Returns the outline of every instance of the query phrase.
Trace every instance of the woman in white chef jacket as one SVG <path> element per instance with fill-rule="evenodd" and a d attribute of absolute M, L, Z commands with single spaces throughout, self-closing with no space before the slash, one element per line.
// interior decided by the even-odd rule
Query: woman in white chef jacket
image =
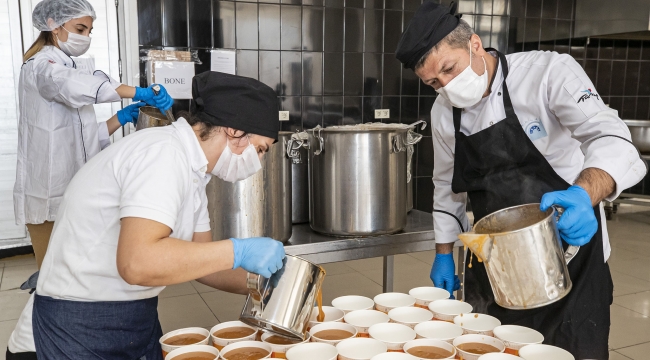
<path fill-rule="evenodd" d="M 19 96 L 20 110 L 17 154 L 18 158 L 14 196 L 16 224 L 27 224 L 35 251 L 38 266 L 40 267 L 64 190 L 78 169 L 102 149 L 109 145 L 109 135 L 122 126 L 137 119 L 138 108 L 145 103 L 156 106 L 163 110 L 168 109 L 174 102 L 163 89 L 156 97 L 151 88 L 137 88 L 121 84 L 100 71 L 96 71 L 92 74 L 77 67 L 71 56 L 80 56 L 88 50 L 91 41 L 90 34 L 95 16 L 92 6 L 85 0 L 44 0 L 35 7 L 32 17 L 34 26 L 41 32 L 38 38 L 25 54 L 19 82 Z M 127 106 L 107 121 L 98 123 L 96 119 L 93 104 L 119 101 L 123 98 L 145 101 Z"/>
<path fill-rule="evenodd" d="M 193 78 L 193 102 L 192 115 L 181 117 L 170 126 L 148 129 L 126 137 L 95 156 L 74 177 L 64 195 L 37 285 L 32 322 L 38 359 L 162 359 L 159 339 L 162 333 L 157 314 L 157 296 L 165 286 L 195 279 L 205 284 L 231 292 L 246 293 L 246 271 L 269 277 L 281 267 L 285 253 L 281 243 L 268 238 L 234 239 L 212 242 L 205 187 L 212 175 L 233 182 L 245 179 L 261 169 L 260 159 L 278 138 L 278 98 L 272 89 L 256 80 L 208 71 Z"/>

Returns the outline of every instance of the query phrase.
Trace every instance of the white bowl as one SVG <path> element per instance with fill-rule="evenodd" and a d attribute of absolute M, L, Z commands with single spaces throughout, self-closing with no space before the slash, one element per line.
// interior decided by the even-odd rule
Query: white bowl
<path fill-rule="evenodd" d="M 327 323 L 322 323 L 313 327 L 310 331 L 311 339 L 312 342 L 317 342 L 326 343 L 335 346 L 340 342 L 346 339 L 336 340 L 328 340 L 319 338 L 313 335 L 321 331 L 334 329 L 347 331 L 353 334 L 348 338 L 353 338 L 357 336 L 358 333 L 356 328 L 350 324 L 339 322 L 331 322 Z"/>
<path fill-rule="evenodd" d="M 428 304 L 436 300 L 449 299 L 451 295 L 447 290 L 441 288 L 433 287 L 418 287 L 410 290 L 409 295 L 413 296 L 416 300 L 415 306 L 424 308 L 428 310 Z"/>
<path fill-rule="evenodd" d="M 267 351 L 268 355 L 263 358 L 264 359 L 271 358 L 272 350 L 271 345 L 260 341 L 241 341 L 239 342 L 228 345 L 222 349 L 221 354 L 221 359 L 226 360 L 232 360 L 225 357 L 230 351 L 241 348 L 248 347 L 253 347 L 262 349 Z"/>
<path fill-rule="evenodd" d="M 382 342 L 374 339 L 366 338 L 354 338 L 341 341 L 336 347 L 339 355 L 338 360 L 369 360 L 376 355 L 387 352 L 387 346 Z"/>
<path fill-rule="evenodd" d="M 472 312 L 473 308 L 470 304 L 458 300 L 446 299 L 433 301 L 429 305 L 429 309 L 434 315 L 434 319 L 445 321 L 453 322 L 454 317 L 461 314 L 467 314 Z"/>
<path fill-rule="evenodd" d="M 531 328 L 515 325 L 502 325 L 496 327 L 493 332 L 495 337 L 503 341 L 506 346 L 506 352 L 517 355 L 519 350 L 526 345 L 537 344 L 541 344 L 544 340 L 544 336 L 539 332 Z"/>
<path fill-rule="evenodd" d="M 575 360 L 572 354 L 565 350 L 555 346 L 540 344 L 534 344 L 532 345 L 527 345 L 523 347 L 519 350 L 519 356 L 526 360 Z"/>
<path fill-rule="evenodd" d="M 412 296 L 407 294 L 401 293 L 391 292 L 393 293 L 383 293 L 378 295 L 374 297 L 374 301 L 376 310 L 381 311 L 387 313 L 391 310 L 398 307 L 413 306 L 415 305 L 416 299 Z"/>
<path fill-rule="evenodd" d="M 338 352 L 335 346 L 323 343 L 302 343 L 288 350 L 286 354 L 287 360 L 337 360 Z"/>
<path fill-rule="evenodd" d="M 416 325 L 414 329 L 416 331 L 418 338 L 435 339 L 445 341 L 451 344 L 455 338 L 463 335 L 463 330 L 459 325 L 444 321 L 428 321 Z"/>
<path fill-rule="evenodd" d="M 373 309 L 375 304 L 373 300 L 367 297 L 354 295 L 349 295 L 347 296 L 343 296 L 336 298 L 332 301 L 332 306 L 342 310 L 346 313 L 357 310 L 369 310 Z"/>
<path fill-rule="evenodd" d="M 450 352 L 453 354 L 445 359 L 454 359 L 457 353 L 457 349 L 449 343 L 441 340 L 425 339 L 417 339 L 412 341 L 407 342 L 404 346 L 404 351 L 420 360 L 428 360 L 428 359 L 416 356 L 409 353 L 410 349 L 422 346 L 431 346 L 441 348 Z"/>
<path fill-rule="evenodd" d="M 502 324 L 496 317 L 484 314 L 472 313 L 470 314 L 463 314 L 459 315 L 454 318 L 454 323 L 460 326 L 464 329 L 464 334 L 474 334 L 494 336 L 493 329 Z"/>
<path fill-rule="evenodd" d="M 408 354 L 396 352 L 388 352 L 386 353 L 382 353 L 374 356 L 369 360 L 418 360 L 418 358 Z"/>
<path fill-rule="evenodd" d="M 372 326 L 376 324 L 383 323 L 388 323 L 390 319 L 388 315 L 382 312 L 375 310 L 355 310 L 357 311 L 352 311 L 346 314 L 344 318 L 345 322 L 349 324 L 354 326 L 357 330 L 359 337 L 369 337 L 368 333 L 368 329 Z"/>
<path fill-rule="evenodd" d="M 185 328 L 171 331 L 163 335 L 159 340 L 162 350 L 164 356 L 173 351 L 182 347 L 192 345 L 207 345 L 209 341 L 210 337 L 210 333 L 206 329 L 197 327 L 188 327 L 190 328 Z M 169 345 L 164 343 L 164 341 L 174 336 L 183 334 L 200 334 L 206 338 L 193 344 L 185 345 Z"/>
<path fill-rule="evenodd" d="M 172 351 L 163 359 L 168 360 L 172 360 L 178 356 L 183 354 L 195 352 L 200 352 L 209 353 L 213 355 L 215 360 L 218 359 L 220 354 L 218 350 L 212 346 L 208 345 L 187 345 Z"/>
<path fill-rule="evenodd" d="M 399 307 L 393 309 L 389 311 L 388 315 L 392 322 L 399 323 L 414 328 L 418 324 L 423 322 L 432 320 L 433 316 L 433 313 L 426 309 L 421 308 L 417 307 Z"/>
<path fill-rule="evenodd" d="M 310 338 L 309 332 L 307 335 L 307 338 L 303 341 L 293 344 L 289 344 L 285 345 L 272 343 L 267 341 L 268 338 L 277 334 L 267 332 L 261 335 L 261 341 L 270 345 L 272 350 L 271 358 L 283 358 L 287 351 L 292 348 L 300 344 L 309 342 Z"/>
<path fill-rule="evenodd" d="M 521 360 L 521 358 L 517 356 L 511 354 L 503 353 L 488 353 L 490 354 L 485 354 L 480 356 L 478 360 Z"/>
<path fill-rule="evenodd" d="M 386 344 L 389 351 L 402 351 L 404 344 L 416 338 L 416 334 L 413 329 L 405 325 L 394 323 L 380 323 L 370 327 L 368 332 L 371 338 L 381 341 Z"/>
<path fill-rule="evenodd" d="M 467 352 L 459 348 L 459 345 L 467 343 L 481 343 L 491 345 L 497 348 L 501 354 L 505 351 L 505 346 L 501 340 L 485 335 L 469 334 L 457 337 L 453 342 L 454 347 L 456 347 L 459 356 L 464 360 L 477 360 L 482 355 Z M 552 360 L 550 358 L 546 360 Z"/>
<path fill-rule="evenodd" d="M 250 341 L 255 340 L 258 330 L 240 321 L 228 321 L 215 325 L 210 331 L 210 337 L 212 341 L 213 346 L 220 350 L 222 350 L 226 346 L 230 344 L 242 341 Z M 234 327 L 240 327 L 249 328 L 255 330 L 252 334 L 245 337 L 232 339 L 219 338 L 214 335 L 215 332 L 224 329 Z"/>
<path fill-rule="evenodd" d="M 319 312 L 317 305 L 312 311 L 308 327 L 308 329 L 321 323 L 330 322 L 341 322 L 345 314 L 343 310 L 333 307 L 329 306 L 322 306 L 323 311 L 325 314 L 325 319 L 321 322 L 317 321 L 317 316 L 318 318 Z"/>

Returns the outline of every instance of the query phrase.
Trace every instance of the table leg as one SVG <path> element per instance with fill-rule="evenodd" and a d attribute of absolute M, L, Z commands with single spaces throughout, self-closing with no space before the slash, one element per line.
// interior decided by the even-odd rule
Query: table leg
<path fill-rule="evenodd" d="M 394 255 L 383 256 L 383 292 L 385 293 L 393 291 L 394 267 Z"/>
<path fill-rule="evenodd" d="M 457 290 L 455 295 L 456 299 L 460 300 L 464 300 L 464 273 L 466 254 L 463 246 L 456 248 L 458 249 L 457 266 L 457 273 L 459 277 L 461 284 L 459 290 Z"/>

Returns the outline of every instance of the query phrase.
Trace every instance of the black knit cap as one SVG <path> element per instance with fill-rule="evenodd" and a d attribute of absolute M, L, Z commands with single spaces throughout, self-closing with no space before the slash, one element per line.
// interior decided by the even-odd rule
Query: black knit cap
<path fill-rule="evenodd" d="M 265 136 L 277 140 L 279 128 L 278 108 L 278 99 L 276 93 L 268 86 L 255 79 L 211 71 L 207 71 L 193 77 L 192 92 L 193 99 L 191 107 L 191 113 L 207 123 L 217 126 L 228 127 L 248 133 Z"/>
<path fill-rule="evenodd" d="M 396 53 L 396 57 L 405 67 L 413 70 L 418 61 L 432 48 L 438 43 L 447 35 L 457 27 L 461 15 L 456 14 L 457 6 L 453 1 L 449 7 L 435 3 L 430 0 L 426 0 L 418 9 L 403 33 L 397 47 Z"/>

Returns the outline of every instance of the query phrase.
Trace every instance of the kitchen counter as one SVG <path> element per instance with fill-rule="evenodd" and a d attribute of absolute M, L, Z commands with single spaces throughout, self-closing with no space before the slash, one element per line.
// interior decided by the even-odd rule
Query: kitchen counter
<path fill-rule="evenodd" d="M 407 225 L 403 231 L 393 234 L 364 237 L 337 237 L 324 235 L 313 231 L 308 223 L 293 225 L 292 236 L 285 245 L 285 250 L 287 254 L 299 256 L 315 263 L 320 264 L 377 257 L 384 256 L 384 273 L 383 282 L 384 292 L 391 292 L 393 287 L 393 255 L 430 250 L 435 250 L 433 222 L 431 213 L 416 210 L 412 210 L 407 217 Z M 460 258 L 458 262 L 459 270 L 464 262 Z"/>

